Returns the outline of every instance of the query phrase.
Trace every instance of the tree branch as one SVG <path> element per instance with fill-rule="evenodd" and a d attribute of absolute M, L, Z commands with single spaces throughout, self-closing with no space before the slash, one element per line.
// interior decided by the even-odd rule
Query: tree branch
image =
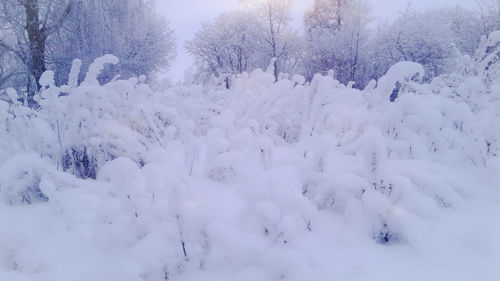
<path fill-rule="evenodd" d="M 53 26 L 47 28 L 45 25 L 41 28 L 45 28 L 44 33 L 47 38 L 49 36 L 58 30 L 63 24 L 65 20 L 69 15 L 71 13 L 72 7 L 72 1 L 70 1 L 67 5 L 63 13 Z"/>

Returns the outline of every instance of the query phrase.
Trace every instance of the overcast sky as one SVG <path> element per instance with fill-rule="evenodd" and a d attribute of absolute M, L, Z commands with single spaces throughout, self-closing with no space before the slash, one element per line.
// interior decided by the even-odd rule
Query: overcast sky
<path fill-rule="evenodd" d="M 170 23 L 170 27 L 174 29 L 177 38 L 178 50 L 177 60 L 176 61 L 167 75 L 175 82 L 183 78 L 185 69 L 192 65 L 193 60 L 185 51 L 183 47 L 185 41 L 192 39 L 197 30 L 200 28 L 202 22 L 211 21 L 221 13 L 239 9 L 240 7 L 238 0 L 156 0 L 158 9 L 166 18 Z M 377 21 L 386 19 L 390 21 L 397 17 L 400 12 L 405 10 L 409 3 L 414 8 L 420 10 L 437 7 L 448 6 L 461 6 L 470 9 L 476 9 L 475 0 L 370 0 L 372 7 L 372 12 Z M 305 10 L 312 6 L 313 0 L 295 0 L 293 9 L 294 25 L 300 26 Z"/>

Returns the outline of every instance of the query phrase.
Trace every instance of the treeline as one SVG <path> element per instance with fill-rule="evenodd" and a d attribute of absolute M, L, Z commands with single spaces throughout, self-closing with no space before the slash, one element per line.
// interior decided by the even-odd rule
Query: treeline
<path fill-rule="evenodd" d="M 459 7 L 435 9 L 418 12 L 410 8 L 399 16 L 394 22 L 374 25 L 369 0 L 315 0 L 313 7 L 304 14 L 303 33 L 298 33 L 291 28 L 291 14 L 292 0 L 265 0 L 256 2 L 242 11 L 223 14 L 212 22 L 204 24 L 193 40 L 186 44 L 187 51 L 194 56 L 198 70 L 198 80 L 211 81 L 216 78 L 229 87 L 231 76 L 259 68 L 265 69 L 270 65 L 277 81 L 281 73 L 300 74 L 310 80 L 317 73 L 325 74 L 333 70 L 336 79 L 345 84 L 354 81 L 356 87 L 363 88 L 370 80 L 380 78 L 390 66 L 400 61 L 413 61 L 422 64 L 426 69 L 428 79 L 450 71 L 458 65 L 457 61 L 467 56 L 472 56 L 482 37 L 500 28 L 500 0 L 478 0 L 479 12 L 473 12 Z"/>
<path fill-rule="evenodd" d="M 215 81 L 229 87 L 233 76 L 259 68 L 273 71 L 276 82 L 283 75 L 302 74 L 308 81 L 317 73 L 325 74 L 333 70 L 336 79 L 345 84 L 355 81 L 355 87 L 363 88 L 370 80 L 380 78 L 392 64 L 401 61 L 415 61 L 425 66 L 428 79 L 453 70 L 466 55 L 472 56 L 482 37 L 500 28 L 500 0 L 478 0 L 478 13 L 457 7 L 418 12 L 408 8 L 395 22 L 375 25 L 368 0 L 315 0 L 314 5 L 304 15 L 302 32 L 298 32 L 291 27 L 292 0 L 241 0 L 245 8 L 240 11 L 222 14 L 213 21 L 203 25 L 194 38 L 185 45 L 188 52 L 194 57 L 197 71 L 194 78 L 199 82 Z M 154 0 L 1 0 L 0 5 L 0 90 L 12 86 L 22 95 L 19 100 L 32 107 L 37 107 L 36 94 L 40 89 L 39 79 L 44 71 L 53 70 L 57 85 L 65 84 L 74 59 L 81 59 L 81 73 L 85 73 L 93 59 L 106 54 L 113 54 L 121 60 L 119 65 L 107 67 L 100 77 L 101 82 L 109 81 L 118 75 L 123 78 L 144 75 L 153 79 L 158 71 L 169 67 L 175 56 L 175 38 L 165 19 L 155 11 Z"/>
<path fill-rule="evenodd" d="M 104 74 L 100 76 L 100 80 L 107 81 L 118 75 L 124 78 L 146 74 L 150 76 L 169 65 L 175 54 L 175 43 L 172 30 L 168 27 L 167 22 L 154 10 L 154 1 L 150 0 L 1 0 L 0 4 L 0 88 L 14 87 L 24 94 L 19 99 L 31 107 L 37 107 L 35 95 L 40 90 L 39 79 L 44 71 L 51 70 L 55 72 L 56 83 L 60 85 L 66 83 L 73 59 L 81 59 L 82 73 L 86 73 L 88 66 L 98 57 L 111 53 L 118 57 L 121 62 L 118 66 L 107 68 Z"/>

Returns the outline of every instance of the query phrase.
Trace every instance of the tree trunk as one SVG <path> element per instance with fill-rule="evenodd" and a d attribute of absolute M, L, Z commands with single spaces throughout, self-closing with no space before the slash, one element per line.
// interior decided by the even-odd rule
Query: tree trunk
<path fill-rule="evenodd" d="M 30 71 L 32 76 L 35 81 L 36 89 L 30 89 L 28 93 L 28 106 L 33 107 L 37 105 L 34 99 L 35 94 L 40 88 L 39 80 L 41 76 L 46 70 L 45 60 L 46 34 L 46 26 L 41 26 L 39 16 L 39 9 L 38 0 L 27 0 L 24 4 L 26 16 L 26 24 L 25 28 L 28 36 L 31 59 L 30 64 Z"/>
<path fill-rule="evenodd" d="M 338 0 L 337 3 L 337 22 L 339 28 L 342 24 L 342 0 Z"/>

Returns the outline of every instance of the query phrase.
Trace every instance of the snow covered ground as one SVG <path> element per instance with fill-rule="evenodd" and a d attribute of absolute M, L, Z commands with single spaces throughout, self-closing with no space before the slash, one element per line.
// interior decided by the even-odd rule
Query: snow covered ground
<path fill-rule="evenodd" d="M 329 76 L 316 76 L 311 83 L 305 83 L 303 77 L 282 78 L 277 84 L 271 74 L 258 70 L 234 79 L 232 89 L 194 85 L 177 85 L 160 92 L 153 91 L 139 79 L 117 80 L 101 86 L 95 79 L 105 64 L 118 62 L 110 55 L 97 60 L 82 85 L 77 85 L 78 61 L 74 65 L 69 85 L 56 88 L 50 71 L 42 77 L 43 91 L 39 110 L 31 110 L 15 102 L 16 93 L 11 89 L 0 95 L 0 113 L 0 280 L 74 281 L 239 280 L 499 280 L 500 269 L 500 31 L 483 41 L 476 58 L 463 58 L 456 73 L 440 77 L 428 84 L 419 83 L 424 68 L 408 61 L 397 64 L 382 78 L 361 91 L 340 84 Z"/>

